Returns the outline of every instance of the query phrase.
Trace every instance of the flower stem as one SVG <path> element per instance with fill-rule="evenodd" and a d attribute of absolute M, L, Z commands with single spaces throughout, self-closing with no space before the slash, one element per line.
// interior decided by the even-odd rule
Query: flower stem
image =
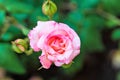
<path fill-rule="evenodd" d="M 10 25 L 9 20 L 7 17 L 6 20 L 3 26 L 4 26 L 2 30 L 1 28 L 0 36 L 0 40 L 2 36 L 5 32 L 6 34 L 6 32 L 8 29 Z"/>
<path fill-rule="evenodd" d="M 48 16 L 49 20 L 52 20 L 52 16 Z"/>
<path fill-rule="evenodd" d="M 42 66 L 37 69 L 38 71 L 42 69 L 44 67 Z"/>

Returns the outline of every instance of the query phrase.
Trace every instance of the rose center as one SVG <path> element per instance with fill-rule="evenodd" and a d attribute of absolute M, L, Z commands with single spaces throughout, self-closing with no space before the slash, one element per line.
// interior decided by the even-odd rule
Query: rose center
<path fill-rule="evenodd" d="M 65 41 L 61 38 L 57 36 L 54 36 L 50 38 L 48 42 L 49 45 L 52 49 L 60 54 L 63 54 L 65 51 Z"/>

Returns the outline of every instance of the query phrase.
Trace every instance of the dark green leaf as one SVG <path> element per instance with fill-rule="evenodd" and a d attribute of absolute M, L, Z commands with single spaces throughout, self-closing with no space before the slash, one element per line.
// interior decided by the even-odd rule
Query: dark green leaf
<path fill-rule="evenodd" d="M 14 35 L 12 33 L 8 32 L 4 33 L 1 37 L 1 39 L 5 41 L 9 41 L 13 39 L 14 37 Z"/>
<path fill-rule="evenodd" d="M 81 10 L 82 11 L 94 8 L 96 8 L 97 4 L 101 1 L 99 0 L 70 0 L 76 2 L 77 5 L 80 11 Z"/>
<path fill-rule="evenodd" d="M 82 26 L 81 30 L 80 35 L 82 45 L 82 49 L 86 52 L 103 51 L 104 49 L 104 45 L 103 45 L 101 36 L 100 32 L 104 27 L 104 22 L 105 24 L 104 20 L 99 17 L 94 15 L 95 16 L 90 15 L 92 16 L 86 16 L 86 18 L 84 18 L 83 28 Z"/>
<path fill-rule="evenodd" d="M 25 73 L 25 69 L 18 59 L 16 55 L 11 48 L 11 45 L 6 43 L 0 43 L 0 60 L 1 58 L 0 62 L 0 66 L 9 71 L 13 73 L 20 74 L 24 74 Z"/>
<path fill-rule="evenodd" d="M 43 14 L 41 9 L 40 8 L 42 7 L 37 7 L 39 8 L 36 8 L 29 18 L 32 23 L 36 24 L 36 23 L 39 19 L 40 21 L 44 20 L 48 20 L 47 16 L 46 16 Z"/>
<path fill-rule="evenodd" d="M 81 26 L 83 22 L 84 17 L 83 14 L 80 13 L 80 11 L 76 10 L 72 12 L 65 18 L 67 19 L 64 19 L 64 22 L 67 24 L 73 29 L 78 32 L 79 31 L 80 31 Z"/>
<path fill-rule="evenodd" d="M 5 11 L 1 10 L 0 11 L 0 25 L 3 24 L 5 20 Z M 2 26 L 0 26 L 0 27 L 1 27 Z"/>
<path fill-rule="evenodd" d="M 112 37 L 113 40 L 120 40 L 120 29 L 115 29 L 112 33 L 111 37 Z"/>
<path fill-rule="evenodd" d="M 117 74 L 117 79 L 115 80 L 120 80 L 120 70 Z"/>
<path fill-rule="evenodd" d="M 9 2 L 5 4 L 5 6 L 7 10 L 8 11 L 12 13 L 31 13 L 33 9 L 33 7 L 31 5 L 20 2 L 16 1 L 12 2 Z"/>
<path fill-rule="evenodd" d="M 30 30 L 28 28 L 24 28 L 23 27 L 22 32 L 25 36 L 28 36 L 28 34 Z"/>
<path fill-rule="evenodd" d="M 109 12 L 115 14 L 119 15 L 120 13 L 120 9 L 119 0 L 102 0 L 102 4 L 104 9 Z"/>
<path fill-rule="evenodd" d="M 104 50 L 104 47 L 102 41 L 101 36 L 99 31 L 95 29 L 90 29 L 92 30 L 88 29 L 83 29 L 80 34 L 81 38 L 82 48 L 83 46 L 84 51 L 89 52 L 100 51 Z"/>
<path fill-rule="evenodd" d="M 81 9 L 86 9 L 95 8 L 96 6 L 99 2 L 99 0 L 81 0 Z"/>

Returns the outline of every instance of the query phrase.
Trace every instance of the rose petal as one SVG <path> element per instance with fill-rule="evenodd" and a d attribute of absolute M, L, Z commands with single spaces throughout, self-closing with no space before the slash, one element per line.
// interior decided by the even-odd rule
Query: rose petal
<path fill-rule="evenodd" d="M 48 69 L 49 69 L 52 63 L 46 56 L 47 55 L 43 55 L 39 57 L 41 63 L 43 67 L 43 68 Z"/>
<path fill-rule="evenodd" d="M 41 31 L 39 32 L 43 34 L 48 34 L 55 29 L 57 23 L 54 21 L 38 21 L 37 23 L 37 27 L 36 28 Z"/>
<path fill-rule="evenodd" d="M 42 35 L 39 40 L 37 44 L 37 47 L 41 49 L 43 49 L 45 44 L 46 35 Z"/>
<path fill-rule="evenodd" d="M 81 46 L 80 40 L 78 36 L 75 36 L 73 40 L 73 46 L 75 50 L 81 49 L 80 48 L 80 44 Z"/>
<path fill-rule="evenodd" d="M 73 51 L 71 55 L 70 54 L 69 58 L 67 58 L 65 63 L 68 64 L 71 62 L 72 62 L 72 61 L 80 52 L 80 50 L 76 50 L 74 51 Z"/>
<path fill-rule="evenodd" d="M 58 61 L 56 61 L 53 63 L 57 66 L 61 66 L 65 63 Z"/>
<path fill-rule="evenodd" d="M 30 45 L 32 49 L 33 47 L 34 51 L 39 51 L 40 49 L 36 46 L 39 39 L 39 36 L 35 34 L 38 34 L 35 28 L 33 30 L 29 32 L 28 36 L 30 40 Z"/>

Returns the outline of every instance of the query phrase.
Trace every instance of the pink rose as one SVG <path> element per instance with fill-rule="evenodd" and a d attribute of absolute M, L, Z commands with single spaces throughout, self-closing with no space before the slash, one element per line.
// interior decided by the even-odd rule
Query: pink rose
<path fill-rule="evenodd" d="M 30 31 L 28 36 L 30 40 L 30 45 L 32 49 L 33 47 L 34 51 L 38 51 L 42 50 L 42 53 L 40 57 L 39 58 L 41 63 L 44 69 L 45 67 L 46 69 L 50 68 L 51 64 L 53 63 L 57 66 L 62 66 L 63 64 L 67 64 L 71 63 L 74 58 L 80 53 L 80 40 L 78 36 L 74 30 L 72 29 L 67 25 L 62 23 L 58 23 L 54 21 L 45 21 L 47 22 L 38 21 L 37 26 Z"/>

